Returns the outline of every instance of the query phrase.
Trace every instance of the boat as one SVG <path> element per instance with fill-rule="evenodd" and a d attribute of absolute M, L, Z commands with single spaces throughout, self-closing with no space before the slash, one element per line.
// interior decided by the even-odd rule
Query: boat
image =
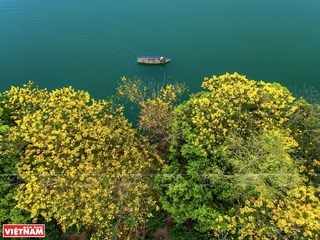
<path fill-rule="evenodd" d="M 158 56 L 147 56 L 143 57 L 139 57 L 137 58 L 137 62 L 143 64 L 165 64 L 171 61 L 171 59 L 166 57 Z"/>

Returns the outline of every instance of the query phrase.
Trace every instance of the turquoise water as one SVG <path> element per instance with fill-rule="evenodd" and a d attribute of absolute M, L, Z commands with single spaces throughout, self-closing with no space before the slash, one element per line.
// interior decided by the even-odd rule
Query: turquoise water
<path fill-rule="evenodd" d="M 314 0 L 188 0 L 163 0 L 159 1 L 145 0 L 97 0 L 93 1 L 75 0 L 66 1 L 58 0 L 51 1 L 39 0 L 0 0 L 0 91 L 6 90 L 12 85 L 20 85 L 30 80 L 42 87 L 56 88 L 71 85 L 78 89 L 88 90 L 95 98 L 103 98 L 115 92 L 117 81 L 123 76 L 158 82 L 186 82 L 192 92 L 199 91 L 202 79 L 206 76 L 236 71 L 254 79 L 281 83 L 295 91 L 304 87 L 314 87 L 320 90 L 320 0 Z M 145 66 L 136 64 L 136 57 L 144 55 L 162 55 L 172 58 L 172 62 L 164 66 Z"/>

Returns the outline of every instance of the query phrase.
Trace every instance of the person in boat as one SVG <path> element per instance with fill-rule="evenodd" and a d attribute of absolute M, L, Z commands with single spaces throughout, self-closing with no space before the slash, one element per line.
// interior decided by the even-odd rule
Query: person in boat
<path fill-rule="evenodd" d="M 160 62 L 165 62 L 165 58 L 161 56 L 160 58 Z"/>

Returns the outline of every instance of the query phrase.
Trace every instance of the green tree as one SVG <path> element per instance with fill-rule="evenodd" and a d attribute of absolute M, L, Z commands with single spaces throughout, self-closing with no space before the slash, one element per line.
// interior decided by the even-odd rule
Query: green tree
<path fill-rule="evenodd" d="M 1 100 L 0 101 L 0 192 L 1 196 L 0 203 L 0 225 L 7 223 L 25 223 L 30 221 L 27 214 L 20 210 L 15 208 L 16 202 L 14 199 L 17 191 L 17 188 L 21 180 L 18 175 L 15 166 L 19 159 L 22 153 L 23 149 L 23 144 L 17 142 L 13 142 L 9 140 L 10 129 L 8 120 L 3 117 L 4 110 L 2 107 L 3 97 L 4 96 L 0 95 Z"/>
<path fill-rule="evenodd" d="M 164 209 L 171 213 L 175 221 L 182 223 L 188 221 L 192 221 L 196 229 L 200 231 L 227 229 L 227 222 L 223 220 L 223 216 L 230 214 L 241 206 L 246 199 L 260 197 L 272 199 L 285 194 L 288 190 L 300 185 L 302 180 L 290 154 L 298 144 L 290 134 L 290 129 L 284 125 L 296 109 L 293 105 L 294 98 L 287 89 L 276 83 L 267 83 L 260 81 L 249 80 L 244 76 L 234 73 L 205 79 L 201 87 L 209 90 L 192 95 L 189 100 L 176 107 L 172 127 L 173 140 L 170 147 L 170 156 L 169 163 L 163 168 L 162 173 L 158 178 L 160 199 Z"/>
<path fill-rule="evenodd" d="M 76 91 L 70 87 L 49 92 L 45 89 L 41 90 L 29 83 L 21 88 L 13 87 L 5 93 L 8 98 L 5 105 L 15 113 L 12 117 L 16 124 L 10 137 L 15 141 L 22 141 L 26 144 L 24 154 L 17 166 L 18 172 L 24 182 L 19 186 L 16 198 L 18 202 L 17 207 L 30 213 L 31 217 L 36 220 L 40 215 L 47 221 L 54 219 L 62 227 L 63 231 L 74 227 L 77 231 L 88 230 L 93 232 L 92 239 L 105 239 L 125 237 L 133 238 L 141 236 L 145 220 L 151 216 L 152 207 L 155 203 L 151 183 L 153 173 L 161 166 L 161 160 L 154 152 L 146 140 L 137 133 L 123 115 L 123 111 L 121 107 L 114 108 L 110 102 L 93 100 L 86 91 Z"/>
<path fill-rule="evenodd" d="M 312 104 L 308 103 L 303 99 L 299 99 L 295 104 L 297 109 L 288 122 L 288 126 L 291 130 L 295 139 L 299 143 L 299 148 L 295 149 L 293 156 L 297 159 L 295 160 L 300 163 L 301 170 L 309 179 L 314 186 L 320 186 L 320 105 L 316 103 Z"/>

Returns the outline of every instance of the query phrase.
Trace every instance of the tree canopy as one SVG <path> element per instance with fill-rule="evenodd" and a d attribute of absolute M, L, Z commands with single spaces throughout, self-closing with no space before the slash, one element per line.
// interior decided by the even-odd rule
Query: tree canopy
<path fill-rule="evenodd" d="M 206 91 L 200 92 L 191 96 L 189 100 L 179 105 L 174 111 L 174 119 L 172 125 L 172 134 L 177 137 L 173 138 L 170 148 L 169 163 L 162 169 L 162 175 L 158 178 L 160 197 L 164 209 L 171 213 L 177 222 L 193 221 L 196 229 L 200 231 L 215 231 L 226 230 L 229 225 L 228 216 L 234 216 L 237 209 L 241 208 L 247 200 L 261 198 L 271 201 L 284 197 L 291 190 L 304 184 L 304 179 L 299 172 L 297 164 L 291 154 L 298 145 L 286 123 L 297 109 L 294 103 L 295 99 L 287 89 L 279 84 L 250 80 L 244 76 L 234 73 L 204 79 L 202 86 Z"/>
<path fill-rule="evenodd" d="M 79 229 L 93 229 L 94 235 L 97 239 L 108 239 L 113 236 L 130 235 L 133 229 L 139 228 L 151 214 L 150 206 L 155 205 L 150 179 L 152 175 L 161 164 L 160 158 L 153 152 L 147 141 L 134 130 L 129 122 L 124 117 L 122 108 L 114 108 L 112 104 L 106 101 L 97 101 L 91 98 L 87 92 L 74 90 L 70 87 L 49 92 L 45 89 L 39 89 L 30 83 L 21 88 L 13 87 L 5 93 L 8 99 L 4 106 L 10 109 L 14 109 L 15 114 L 13 118 L 16 124 L 11 136 L 12 140 L 22 140 L 25 144 L 25 151 L 17 166 L 18 172 L 25 183 L 20 184 L 16 198 L 18 202 L 17 207 L 30 212 L 32 219 L 42 215 L 47 221 L 54 219 L 61 225 L 64 231 L 72 227 Z"/>
<path fill-rule="evenodd" d="M 169 84 L 161 86 L 148 86 L 141 81 L 122 78 L 118 89 L 118 95 L 138 104 L 140 111 L 136 128 L 125 118 L 123 101 L 117 98 L 106 100 L 95 100 L 86 92 L 68 87 L 54 90 L 40 89 L 30 82 L 20 87 L 14 87 L 0 95 L 0 192 L 3 197 L 0 201 L 0 223 L 22 223 L 31 221 L 45 223 L 49 238 L 75 239 L 74 233 L 94 239 L 144 239 L 166 237 L 170 235 L 171 239 L 238 239 L 318 239 L 320 230 L 320 190 L 319 183 L 320 161 L 320 109 L 318 103 L 310 103 L 302 98 L 296 99 L 288 89 L 279 84 L 252 80 L 237 73 L 205 78 L 202 85 L 203 90 L 190 96 L 187 100 L 179 101 L 179 97 L 187 88 L 182 84 Z"/>

